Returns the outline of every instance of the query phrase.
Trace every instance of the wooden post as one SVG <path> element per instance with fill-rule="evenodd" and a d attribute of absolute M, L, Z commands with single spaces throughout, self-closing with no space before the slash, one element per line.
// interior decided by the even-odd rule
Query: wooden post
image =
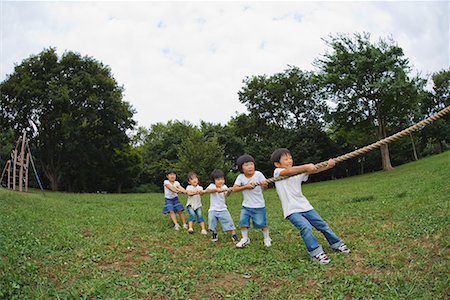
<path fill-rule="evenodd" d="M 11 160 L 9 160 L 8 163 L 8 187 L 7 185 L 8 189 L 11 189 L 11 171 L 12 173 L 11 166 Z"/>
<path fill-rule="evenodd" d="M 28 192 L 28 183 L 29 169 L 29 165 L 30 153 L 28 150 L 27 153 L 25 167 L 25 192 Z"/>
<path fill-rule="evenodd" d="M 19 178 L 19 191 L 22 192 L 23 190 L 23 179 L 24 171 L 25 153 L 25 149 L 26 135 L 26 131 L 24 130 L 23 132 L 21 148 L 20 155 L 20 160 L 19 158 L 20 163 Z"/>
<path fill-rule="evenodd" d="M 17 146 L 13 153 L 13 162 L 12 160 L 13 166 L 13 170 L 12 177 L 13 181 L 12 188 L 14 191 L 16 188 L 16 183 L 17 165 Z"/>

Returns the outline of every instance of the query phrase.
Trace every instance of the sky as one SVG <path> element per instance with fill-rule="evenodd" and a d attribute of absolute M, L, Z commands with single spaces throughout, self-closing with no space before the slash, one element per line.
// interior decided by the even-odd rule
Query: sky
<path fill-rule="evenodd" d="M 414 76 L 417 72 L 424 78 L 437 71 L 449 68 L 449 17 L 450 1 L 408 2 L 404 1 L 318 2 L 291 1 L 290 2 L 146 2 L 34 1 L 30 2 L 0 0 L 0 81 L 4 80 L 22 60 L 36 54 L 49 47 L 55 47 L 60 56 L 66 51 L 74 51 L 95 58 L 110 67 L 117 82 L 124 87 L 124 100 L 130 103 L 136 112 L 134 118 L 140 126 L 150 127 L 154 123 L 178 119 L 198 124 L 202 121 L 226 124 L 235 114 L 247 112 L 245 106 L 239 102 L 238 93 L 246 77 L 281 72 L 291 66 L 297 66 L 304 70 L 314 70 L 313 61 L 326 53 L 327 47 L 323 39 L 341 33 L 369 32 L 373 42 L 391 37 L 402 47 L 413 68 Z"/>

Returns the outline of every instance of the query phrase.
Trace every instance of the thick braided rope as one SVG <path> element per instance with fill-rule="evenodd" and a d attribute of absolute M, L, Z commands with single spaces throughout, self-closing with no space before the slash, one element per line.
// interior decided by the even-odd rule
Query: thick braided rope
<path fill-rule="evenodd" d="M 446 114 L 450 112 L 450 106 L 448 106 L 435 114 L 397 133 L 364 147 L 343 155 L 333 158 L 337 163 L 356 157 L 371 151 L 383 145 L 390 143 L 399 139 L 407 135 L 412 132 L 416 131 L 442 117 Z M 273 177 L 257 183 L 256 185 L 260 185 L 264 183 L 272 183 L 283 180 L 295 175 L 290 176 L 283 176 Z M 314 165 L 318 168 L 327 166 L 327 161 L 323 161 Z"/>

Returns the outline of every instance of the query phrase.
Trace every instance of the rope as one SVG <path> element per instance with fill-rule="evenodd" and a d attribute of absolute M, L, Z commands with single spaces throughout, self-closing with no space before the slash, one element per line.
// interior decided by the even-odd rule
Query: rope
<path fill-rule="evenodd" d="M 435 114 L 397 133 L 364 147 L 343 155 L 333 158 L 337 164 L 344 161 L 364 154 L 382 146 L 397 140 L 413 132 L 418 130 L 442 117 L 446 114 L 450 112 L 450 106 L 448 106 L 443 109 Z M 286 179 L 292 176 L 299 175 L 297 174 L 294 175 L 273 177 L 254 184 L 259 185 L 266 183 L 268 184 L 271 183 Z M 314 165 L 318 168 L 325 167 L 327 166 L 327 160 Z"/>

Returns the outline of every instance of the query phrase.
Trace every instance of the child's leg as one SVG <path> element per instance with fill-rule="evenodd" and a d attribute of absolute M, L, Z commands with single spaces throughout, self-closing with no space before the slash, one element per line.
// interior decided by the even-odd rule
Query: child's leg
<path fill-rule="evenodd" d="M 181 219 L 183 223 L 184 226 L 186 223 L 186 219 L 184 215 L 183 211 L 179 211 L 178 214 L 179 214 Z"/>
<path fill-rule="evenodd" d="M 195 212 L 195 216 L 197 221 L 200 225 L 202 230 L 206 229 L 205 228 L 203 215 L 202 217 L 202 207 L 197 208 L 194 212 Z"/>
<path fill-rule="evenodd" d="M 307 248 L 308 252 L 310 256 L 315 256 L 323 252 L 323 250 L 317 239 L 313 236 L 312 231 L 312 227 L 308 220 L 304 217 L 302 213 L 293 213 L 286 218 L 300 231 L 300 234 Z"/>
<path fill-rule="evenodd" d="M 210 211 L 208 214 L 208 229 L 213 232 L 216 232 L 216 229 L 218 220 L 215 214 L 215 211 Z"/>
<path fill-rule="evenodd" d="M 242 244 L 248 243 L 248 230 L 250 226 L 250 214 L 249 209 L 245 208 L 247 207 L 242 207 L 240 217 L 239 224 L 241 231 L 243 242 Z"/>
<path fill-rule="evenodd" d="M 174 224 L 175 225 L 177 225 L 178 224 L 176 216 L 177 215 L 173 212 L 175 211 L 169 211 L 170 218 L 171 218 Z"/>
<path fill-rule="evenodd" d="M 270 239 L 269 231 L 268 227 L 264 227 L 263 229 L 262 227 L 262 231 L 263 233 L 264 239 Z"/>
<path fill-rule="evenodd" d="M 200 222 L 200 226 L 202 231 L 205 230 L 205 222 Z"/>
<path fill-rule="evenodd" d="M 323 233 L 325 237 L 330 245 L 331 248 L 336 249 L 340 246 L 343 242 L 331 229 L 328 225 L 314 209 L 303 213 L 303 214 L 306 219 L 318 230 Z"/>
<path fill-rule="evenodd" d="M 223 231 L 227 231 L 226 232 L 230 231 L 232 236 L 232 240 L 236 243 L 239 241 L 238 237 L 237 237 L 234 224 L 231 216 L 228 210 L 224 210 L 226 211 L 220 211 L 218 218 L 222 226 Z"/>
<path fill-rule="evenodd" d="M 196 217 L 195 213 L 191 205 L 188 205 L 187 208 L 189 215 L 189 230 L 193 230 L 193 222 L 195 221 Z"/>

